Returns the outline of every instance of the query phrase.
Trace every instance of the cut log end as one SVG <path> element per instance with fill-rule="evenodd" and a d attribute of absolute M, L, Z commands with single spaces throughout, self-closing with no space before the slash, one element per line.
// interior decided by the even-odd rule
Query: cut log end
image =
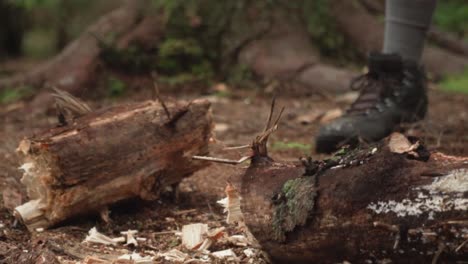
<path fill-rule="evenodd" d="M 159 103 L 151 101 L 131 105 L 119 106 L 103 111 L 91 113 L 75 120 L 71 125 L 51 129 L 35 137 L 21 141 L 17 150 L 24 163 L 20 168 L 24 171 L 22 182 L 26 187 L 30 201 L 16 208 L 16 214 L 31 231 L 39 227 L 46 228 L 73 216 L 98 212 L 106 206 L 121 200 L 136 197 L 149 200 L 156 199 L 164 187 L 178 182 L 206 165 L 205 161 L 192 160 L 192 155 L 206 155 L 208 151 L 208 143 L 211 136 L 212 122 L 209 101 L 197 100 L 190 103 L 174 103 L 168 105 L 167 110 L 172 112 L 170 120 Z"/>

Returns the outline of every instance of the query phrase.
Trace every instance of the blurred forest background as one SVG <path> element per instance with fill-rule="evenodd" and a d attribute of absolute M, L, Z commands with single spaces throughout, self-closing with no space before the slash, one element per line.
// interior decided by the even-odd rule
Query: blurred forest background
<path fill-rule="evenodd" d="M 0 263 L 60 263 L 41 259 L 43 254 L 76 262 L 62 247 L 83 249 L 80 261 L 96 250 L 81 243 L 93 225 L 107 234 L 119 235 L 122 230 L 138 230 L 138 235 L 149 239 L 138 250 L 164 252 L 182 247 L 180 238 L 173 233 L 161 235 L 166 232 L 178 230 L 185 224 L 197 222 L 209 223 L 211 227 L 224 227 L 225 217 L 215 201 L 225 196 L 226 182 L 231 182 L 231 176 L 238 174 L 239 167 L 214 164 L 181 182 L 182 203 L 168 196 L 152 202 L 131 202 L 126 206 L 112 208 L 111 225 L 92 218 L 80 218 L 61 227 L 31 235 L 13 216 L 12 211 L 26 199 L 27 193 L 21 181 L 20 160 L 15 152 L 21 139 L 34 136 L 57 126 L 57 111 L 51 88 L 59 88 L 84 100 L 91 109 L 99 111 L 114 105 L 156 99 L 154 81 L 165 102 L 205 99 L 211 103 L 214 125 L 210 156 L 238 160 L 250 150 L 225 150 L 225 146 L 239 146 L 251 143 L 263 128 L 268 116 L 273 95 L 277 95 L 277 105 L 285 107 L 279 128 L 269 139 L 269 148 L 274 160 L 297 161 L 298 157 L 313 156 L 315 161 L 326 157 L 315 152 L 314 137 L 321 126 L 342 114 L 358 95 L 358 91 L 349 91 L 349 81 L 365 72 L 366 56 L 371 51 L 380 50 L 383 44 L 385 0 L 97 0 L 0 0 Z M 419 138 L 430 150 L 468 157 L 468 0 L 439 0 L 422 60 L 429 79 L 429 113 L 423 121 L 400 128 L 406 135 Z M 235 247 L 236 254 L 242 254 L 244 247 Z M 439 247 L 431 253 L 440 254 L 444 248 Z M 131 248 L 120 244 L 118 248 L 126 250 Z M 18 261 L 19 257 L 26 258 L 31 262 Z"/>
<path fill-rule="evenodd" d="M 133 79 L 127 76 L 147 76 L 152 72 L 158 73 L 158 81 L 168 87 L 211 87 L 216 83 L 222 83 L 232 87 L 273 90 L 277 89 L 291 93 L 339 92 L 345 89 L 350 78 L 363 69 L 366 53 L 381 46 L 384 15 L 384 1 L 342 1 L 312 0 L 290 1 L 283 0 L 233 1 L 199 0 L 102 1 L 80 0 L 0 0 L 0 79 L 0 103 L 4 104 L 27 98 L 36 93 L 38 87 L 49 85 L 58 86 L 75 92 L 85 87 L 94 91 L 86 94 L 115 97 L 122 96 L 135 87 Z M 466 67 L 468 59 L 468 3 L 464 0 L 439 1 L 428 42 L 433 49 L 426 52 L 424 60 L 431 79 L 439 83 L 440 89 L 468 93 L 468 71 Z M 85 50 L 100 50 L 96 53 L 71 51 L 72 55 L 55 62 L 51 59 L 75 41 Z M 103 21 L 120 7 L 121 13 L 111 17 L 111 25 L 105 25 Z M 74 78 L 75 84 L 69 85 L 62 77 L 69 74 Z M 99 58 L 89 58 L 88 64 L 76 62 L 87 56 Z M 225 89 L 216 89 L 215 93 L 226 93 Z"/>

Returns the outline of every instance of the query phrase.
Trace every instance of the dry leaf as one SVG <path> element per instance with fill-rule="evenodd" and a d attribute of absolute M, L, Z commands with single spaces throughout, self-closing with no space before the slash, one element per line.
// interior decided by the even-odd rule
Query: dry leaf
<path fill-rule="evenodd" d="M 419 141 L 414 144 L 412 144 L 403 134 L 396 132 L 395 132 L 390 135 L 388 145 L 391 152 L 401 154 L 406 153 L 417 154 L 413 152 L 413 151 L 419 147 Z"/>

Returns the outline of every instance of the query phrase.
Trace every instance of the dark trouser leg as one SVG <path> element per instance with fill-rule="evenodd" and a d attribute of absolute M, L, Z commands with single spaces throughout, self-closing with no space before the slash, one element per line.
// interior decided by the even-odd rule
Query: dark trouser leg
<path fill-rule="evenodd" d="M 411 60 L 415 62 L 419 62 L 423 50 L 426 33 L 431 23 L 432 16 L 435 9 L 437 0 L 386 0 L 385 29 L 385 35 L 383 53 L 396 53 L 400 55 L 405 59 Z"/>

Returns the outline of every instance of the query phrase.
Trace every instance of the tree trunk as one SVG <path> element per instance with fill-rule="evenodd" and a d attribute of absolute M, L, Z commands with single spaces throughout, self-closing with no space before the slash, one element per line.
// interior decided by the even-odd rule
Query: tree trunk
<path fill-rule="evenodd" d="M 329 160 L 325 162 L 309 162 L 306 167 L 293 164 L 284 164 L 265 159 L 260 162 L 253 158 L 250 166 L 242 176 L 241 207 L 247 227 L 263 248 L 278 263 L 336 263 L 346 261 L 354 263 L 396 263 L 429 263 L 438 259 L 452 263 L 457 260 L 467 260 L 468 248 L 466 244 L 468 237 L 468 185 L 468 158 L 453 157 L 434 152 L 427 161 L 410 158 L 410 154 L 399 154 L 391 152 L 387 146 L 382 144 L 373 148 L 354 151 L 339 159 Z"/>
<path fill-rule="evenodd" d="M 189 103 L 174 103 L 168 105 L 168 114 L 155 100 L 129 105 L 119 106 L 103 111 L 94 112 L 79 118 L 69 126 L 54 128 L 32 138 L 24 139 L 17 149 L 23 159 L 23 168 L 25 172 L 22 181 L 26 186 L 30 201 L 16 208 L 16 214 L 26 225 L 31 230 L 41 227 L 46 228 L 74 216 L 92 213 L 103 209 L 108 205 L 127 198 L 138 197 L 145 199 L 155 199 L 163 188 L 179 182 L 206 164 L 200 161 L 192 161 L 192 155 L 205 155 L 208 151 L 208 142 L 211 135 L 212 122 L 209 102 L 200 100 Z"/>
<path fill-rule="evenodd" d="M 98 76 L 99 56 L 102 48 L 97 38 L 101 38 L 105 40 L 112 38 L 116 48 L 123 49 L 133 42 L 137 42 L 145 37 L 144 41 L 153 40 L 157 40 L 164 28 L 162 19 L 158 19 L 157 14 L 153 17 L 142 17 L 142 9 L 136 1 L 127 4 L 103 16 L 97 21 L 91 25 L 75 40 L 70 43 L 59 54 L 39 65 L 30 71 L 17 74 L 8 78 L 0 79 L 0 90 L 25 85 L 36 87 L 40 87 L 47 83 L 49 85 L 59 87 L 65 90 L 72 91 L 75 89 L 88 86 L 94 82 Z M 154 43 L 144 43 L 142 44 L 149 45 Z"/>
<path fill-rule="evenodd" d="M 324 93 L 329 94 L 340 93 L 348 91 L 349 81 L 353 78 L 360 74 L 350 69 L 336 67 L 322 62 L 320 56 L 319 52 L 313 45 L 306 29 L 303 24 L 298 19 L 287 12 L 281 11 L 272 12 L 272 18 L 271 25 L 259 30 L 253 34 L 255 37 L 244 47 L 240 50 L 238 59 L 241 64 L 249 66 L 255 74 L 270 79 L 278 80 L 286 86 L 280 85 L 275 93 L 283 96 L 320 94 Z"/>

